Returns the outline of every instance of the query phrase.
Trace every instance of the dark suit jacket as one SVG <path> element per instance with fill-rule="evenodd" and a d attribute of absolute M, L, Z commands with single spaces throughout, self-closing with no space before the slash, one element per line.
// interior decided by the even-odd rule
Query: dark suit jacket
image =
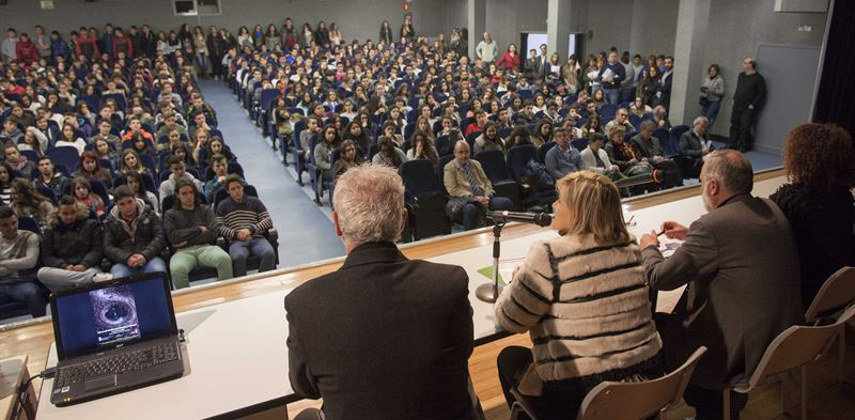
<path fill-rule="evenodd" d="M 736 375 L 744 373 L 748 376 L 753 372 L 770 342 L 783 330 L 802 321 L 804 312 L 800 297 L 799 262 L 794 236 L 784 213 L 770 200 L 739 194 L 691 224 L 687 241 L 669 258 L 664 260 L 658 249 L 650 246 L 642 251 L 643 263 L 650 286 L 655 290 L 672 290 L 689 283 L 669 320 L 660 331 L 665 344 L 664 352 L 670 368 L 678 366 L 700 345 L 708 346 L 709 350 L 699 363 L 690 382 L 702 388 L 720 390 Z"/>
<path fill-rule="evenodd" d="M 651 159 L 654 156 L 667 156 L 660 144 L 658 138 L 651 136 L 649 140 L 645 140 L 640 133 L 630 139 L 632 146 L 638 159 L 645 158 Z"/>
<path fill-rule="evenodd" d="M 685 156 L 695 158 L 699 158 L 703 157 L 703 146 L 702 142 L 708 140 L 708 134 L 701 137 L 698 136 L 692 128 L 682 134 L 679 140 L 679 145 L 680 153 Z"/>
<path fill-rule="evenodd" d="M 468 298 L 468 277 L 462 267 L 407 260 L 392 243 L 368 243 L 353 249 L 339 270 L 308 282 L 294 289 L 284 300 L 290 332 L 288 340 L 290 380 L 295 391 L 306 398 L 324 398 L 323 411 L 327 419 L 469 419 L 472 412 L 467 389 L 468 360 L 473 348 L 472 310 Z"/>

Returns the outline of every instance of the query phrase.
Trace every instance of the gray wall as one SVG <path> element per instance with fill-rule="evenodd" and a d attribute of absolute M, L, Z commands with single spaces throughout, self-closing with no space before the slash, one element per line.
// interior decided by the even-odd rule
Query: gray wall
<path fill-rule="evenodd" d="M 710 32 L 706 42 L 705 60 L 707 64 L 716 63 L 721 67 L 725 82 L 726 94 L 717 120 L 712 128 L 713 133 L 725 136 L 729 136 L 729 120 L 731 113 L 731 98 L 736 85 L 737 76 L 741 69 L 741 60 L 748 56 L 756 57 L 759 44 L 809 45 L 814 46 L 821 45 L 825 28 L 826 14 L 786 13 L 774 13 L 773 8 L 774 0 L 756 1 L 732 0 L 714 0 L 711 5 L 709 26 Z M 809 25 L 813 27 L 810 32 L 798 32 L 798 26 Z M 758 70 L 762 74 L 764 70 L 762 63 L 758 63 Z M 691 101 L 697 108 L 699 114 L 700 108 L 695 101 Z M 809 102 L 811 98 L 803 98 Z"/>
<path fill-rule="evenodd" d="M 166 29 L 175 29 L 183 23 L 222 26 L 235 32 L 242 24 L 251 28 L 256 22 L 266 26 L 270 23 L 276 23 L 279 27 L 285 18 L 290 16 L 298 27 L 308 20 L 313 26 L 322 18 L 328 24 L 336 21 L 346 39 L 377 39 L 380 22 L 384 19 L 389 20 L 396 37 L 404 14 L 401 0 L 351 0 L 345 1 L 295 0 L 221 0 L 221 15 L 189 18 L 174 16 L 170 0 L 97 0 L 93 3 L 86 3 L 80 0 L 54 0 L 56 7 L 53 11 L 41 11 L 37 0 L 11 0 L 7 6 L 0 6 L 3 26 L 12 26 L 31 33 L 34 25 L 39 22 L 49 30 L 55 29 L 65 34 L 83 24 L 95 26 L 101 29 L 106 22 L 125 27 L 135 24 L 149 23 L 155 30 Z M 434 37 L 438 32 L 447 31 L 449 0 L 415 0 L 411 4 L 416 33 Z"/>
<path fill-rule="evenodd" d="M 592 31 L 593 38 L 587 40 L 585 49 L 587 54 L 596 54 L 601 51 L 608 51 L 613 45 L 622 51 L 627 50 L 644 55 L 652 53 L 659 54 L 669 54 L 673 51 L 677 20 L 678 0 L 590 0 L 587 9 L 581 8 L 580 12 L 587 15 L 581 31 Z"/>
<path fill-rule="evenodd" d="M 506 0 L 488 0 L 486 9 L 486 29 L 491 32 L 500 52 L 504 52 L 509 43 L 516 43 L 519 50 L 520 32 L 547 32 L 546 21 L 548 4 L 547 0 L 530 0 L 526 1 Z"/>

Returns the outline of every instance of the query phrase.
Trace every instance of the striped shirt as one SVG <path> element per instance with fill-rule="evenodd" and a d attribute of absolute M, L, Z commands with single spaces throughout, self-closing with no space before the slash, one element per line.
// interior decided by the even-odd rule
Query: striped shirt
<path fill-rule="evenodd" d="M 219 224 L 219 234 L 229 240 L 234 238 L 238 230 L 246 228 L 252 232 L 253 238 L 261 238 L 265 234 L 267 230 L 273 227 L 273 222 L 264 204 L 259 199 L 245 194 L 243 201 L 239 203 L 229 197 L 219 203 L 217 207 L 216 217 Z"/>
<path fill-rule="evenodd" d="M 495 313 L 499 325 L 509 331 L 519 333 L 529 331 L 534 346 L 532 350 L 534 361 L 519 386 L 520 392 L 539 396 L 544 382 L 578 379 L 618 380 L 639 373 L 659 351 L 662 345 L 651 315 L 651 305 L 638 247 L 633 240 L 626 243 L 606 244 L 596 243 L 590 235 L 577 236 L 566 235 L 532 245 L 526 261 L 516 274 L 512 283 L 503 290 L 495 306 Z"/>

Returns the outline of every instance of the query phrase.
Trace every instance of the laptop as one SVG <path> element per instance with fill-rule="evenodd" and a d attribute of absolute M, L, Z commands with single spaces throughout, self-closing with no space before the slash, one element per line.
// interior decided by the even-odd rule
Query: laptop
<path fill-rule="evenodd" d="M 168 279 L 166 273 L 149 273 L 90 285 L 50 295 L 50 301 L 58 361 L 50 402 L 57 406 L 66 406 L 180 377 L 184 371 L 179 339 Z"/>

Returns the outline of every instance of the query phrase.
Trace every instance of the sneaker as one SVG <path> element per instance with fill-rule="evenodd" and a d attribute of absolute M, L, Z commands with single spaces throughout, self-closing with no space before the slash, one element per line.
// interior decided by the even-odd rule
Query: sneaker
<path fill-rule="evenodd" d="M 113 275 L 109 273 L 99 273 L 93 276 L 93 282 L 97 283 L 111 280 L 113 279 Z"/>

